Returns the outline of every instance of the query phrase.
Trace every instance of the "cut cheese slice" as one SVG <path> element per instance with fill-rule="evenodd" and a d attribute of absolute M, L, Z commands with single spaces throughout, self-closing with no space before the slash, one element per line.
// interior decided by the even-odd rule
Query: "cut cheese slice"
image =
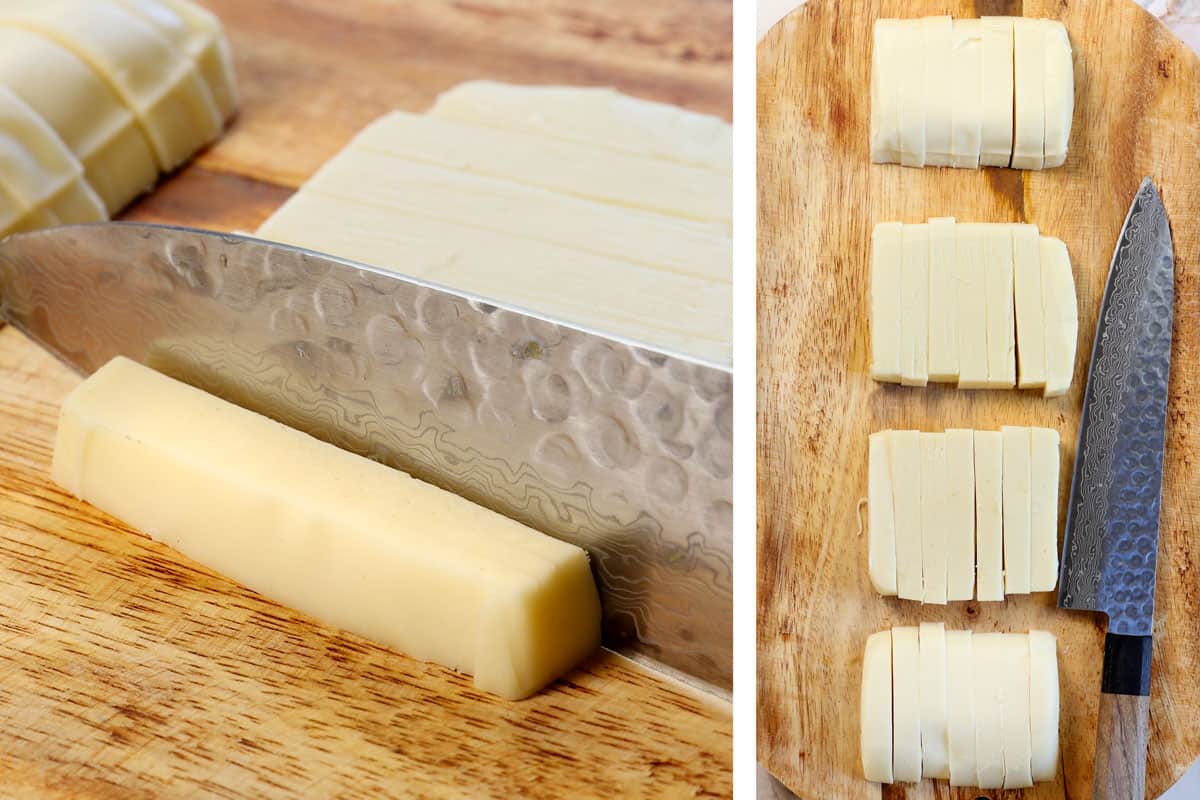
<path fill-rule="evenodd" d="M 951 217 L 929 219 L 930 254 L 929 259 L 929 327 L 928 372 L 930 382 L 956 382 L 959 377 L 957 299 L 956 295 L 955 272 L 957 264 L 956 251 L 955 220 Z"/>
<path fill-rule="evenodd" d="M 973 434 L 971 430 L 951 429 L 946 431 L 946 479 L 947 491 L 945 501 L 947 559 L 947 601 L 964 601 L 973 599 L 975 586 L 975 480 Z"/>
<path fill-rule="evenodd" d="M 951 166 L 953 162 L 952 153 L 952 144 L 954 84 L 952 69 L 953 24 L 950 16 L 931 16 L 921 19 L 924 55 L 925 153 L 925 164 L 931 166 Z"/>
<path fill-rule="evenodd" d="M 1059 715 L 1060 697 L 1056 639 L 1052 633 L 1032 629 L 1029 634 L 1030 666 L 1029 670 L 1031 754 L 1031 776 L 1033 781 L 1049 781 L 1055 778 L 1059 756 Z"/>
<path fill-rule="evenodd" d="M 1067 249 L 1061 240 L 1043 236 L 1040 240 L 1046 352 L 1046 380 L 1044 394 L 1047 398 L 1064 395 L 1071 385 L 1075 365 L 1076 345 L 1078 337 L 1078 310 L 1074 279 Z"/>
<path fill-rule="evenodd" d="M 949 778 L 946 633 L 944 623 L 921 623 L 919 627 L 920 719 L 922 754 L 922 777 L 940 779 Z"/>
<path fill-rule="evenodd" d="M 864 654 L 860 709 L 861 755 L 865 780 L 891 784 L 893 780 L 892 755 L 893 742 L 892 723 L 892 649 L 891 632 L 887 630 L 872 634 L 867 641 Z"/>
<path fill-rule="evenodd" d="M 1014 40 L 1013 19 L 1009 17 L 982 17 L 981 22 L 983 32 L 982 47 L 981 89 L 982 111 L 980 165 L 1009 167 L 1013 149 L 1014 59 Z"/>
<path fill-rule="evenodd" d="M 1003 572 L 1003 525 L 1002 508 L 1003 442 L 1001 433 L 992 431 L 974 431 L 974 446 L 977 571 L 976 595 L 979 601 L 1002 601 L 1004 597 Z"/>
<path fill-rule="evenodd" d="M 1039 19 L 1013 18 L 1014 32 L 1013 71 L 1014 83 L 1014 135 L 1011 166 L 1016 169 L 1042 169 L 1044 160 L 1045 105 L 1044 86 L 1046 67 L 1043 27 Z"/>
<path fill-rule="evenodd" d="M 973 232 L 983 237 L 984 247 L 987 314 L 988 384 L 990 388 L 1012 388 L 1016 382 L 1016 362 L 1013 274 L 1013 245 L 1009 225 L 985 225 L 973 226 Z"/>
<path fill-rule="evenodd" d="M 1016 224 L 1011 226 L 1013 241 L 1013 265 L 1018 373 L 1018 386 L 1022 388 L 1043 388 L 1046 381 L 1046 347 L 1041 270 L 1040 240 L 1037 226 Z"/>
<path fill-rule="evenodd" d="M 560 86 L 522 86 L 486 81 L 469 81 L 440 94 L 428 115 L 446 120 L 560 139 L 629 154 L 699 166 L 727 176 L 732 174 L 732 126 L 718 117 L 686 110 L 676 106 L 632 97 L 608 88 L 587 88 Z"/>
<path fill-rule="evenodd" d="M 900 340 L 901 370 L 901 384 L 913 386 L 925 386 L 928 381 L 929 301 L 929 263 L 930 245 L 928 224 L 903 225 L 902 234 L 901 294 L 901 336 Z"/>
<path fill-rule="evenodd" d="M 983 33 L 980 19 L 955 20 L 953 24 L 950 76 L 952 119 L 951 144 L 951 166 L 966 168 L 978 168 L 980 158 L 982 119 L 982 79 Z"/>
<path fill-rule="evenodd" d="M 987 259 L 984 239 L 978 225 L 956 223 L 955 230 L 956 255 L 955 260 L 955 274 L 958 366 L 959 372 L 958 387 L 964 389 L 988 388 L 987 307 Z"/>
<path fill-rule="evenodd" d="M 472 673 L 477 687 L 515 700 L 533 693 L 571 668 L 599 645 L 600 605 L 586 554 L 579 548 L 556 540 L 403 473 L 329 445 L 119 357 L 91 376 L 64 401 L 54 453 L 53 478 L 60 486 L 188 556 L 258 592 L 326 622 L 415 656 Z"/>
<path fill-rule="evenodd" d="M 887 436 L 892 484 L 894 513 L 897 594 L 900 599 L 923 600 L 922 568 L 921 457 L 920 434 L 916 431 L 900 431 L 889 431 Z"/>
<path fill-rule="evenodd" d="M 977 772 L 975 786 L 986 789 L 1002 788 L 1005 784 L 1005 742 L 1002 723 L 1006 698 L 1004 673 L 1005 667 L 1005 633 L 983 633 L 972 635 L 972 668 Z"/>
<path fill-rule="evenodd" d="M 1059 564 L 1058 555 L 1058 529 L 1060 446 L 1059 433 L 1052 429 L 1035 427 L 1030 429 L 1031 440 L 1030 481 L 1031 556 L 1030 567 L 1030 588 L 1033 592 L 1054 590 L 1057 582 Z"/>
<path fill-rule="evenodd" d="M 922 764 L 919 635 L 917 627 L 894 627 L 892 632 L 893 770 L 894 780 L 898 782 L 916 782 L 922 779 Z"/>
<path fill-rule="evenodd" d="M 888 450 L 888 430 L 869 435 L 868 516 L 868 575 L 876 591 L 885 596 L 893 596 L 897 594 L 896 539 L 895 522 L 893 508 L 893 493 Z"/>
<path fill-rule="evenodd" d="M 974 669 L 972 653 L 972 635 L 970 631 L 945 631 L 946 662 L 947 732 L 949 778 L 951 786 L 973 786 L 977 783 L 976 740 L 973 681 Z"/>
<path fill-rule="evenodd" d="M 1061 166 L 1066 159 L 1074 109 L 1074 78 L 1071 46 L 1066 29 L 1062 23 L 1056 20 L 1041 19 L 1036 21 L 1043 27 L 1044 65 L 1044 155 L 1043 169 Z"/>
<path fill-rule="evenodd" d="M 731 225 L 731 188 L 728 176 L 705 169 L 658 159 L 615 152 L 563 140 L 470 125 L 396 111 L 379 119 L 358 134 L 351 147 L 368 149 L 447 168 L 491 177 L 508 179 L 578 197 L 692 219 L 729 229 Z"/>
<path fill-rule="evenodd" d="M 1003 634 L 1000 642 L 1002 653 L 1001 689 L 1002 693 L 1001 720 L 1003 735 L 1004 777 L 1003 788 L 1008 789 L 1032 787 L 1031 764 L 1030 673 L 1031 648 L 1029 636 L 1022 634 Z"/>
<path fill-rule="evenodd" d="M 897 20 L 900 28 L 895 66 L 898 71 L 899 107 L 898 115 L 901 165 L 919 167 L 925 166 L 926 108 L 924 93 L 925 89 L 925 65 L 926 51 L 923 33 L 923 22 L 919 19 Z"/>
<path fill-rule="evenodd" d="M 947 569 L 947 526 L 948 484 L 946 470 L 946 437 L 944 433 L 920 433 L 921 519 L 922 581 L 922 603 L 946 605 Z"/>
<path fill-rule="evenodd" d="M 902 236 L 903 224 L 898 222 L 885 222 L 876 224 L 872 237 L 871 279 L 871 309 L 872 377 L 877 381 L 899 382 L 901 378 L 901 348 L 903 305 L 902 281 Z"/>
<path fill-rule="evenodd" d="M 1024 427 L 1004 426 L 1001 431 L 1003 443 L 1003 532 L 1004 588 L 1006 594 L 1028 594 L 1030 590 L 1031 530 L 1031 507 L 1030 500 L 1031 478 L 1031 439 L 1030 430 Z"/>
<path fill-rule="evenodd" d="M 900 21 L 893 19 L 876 19 L 873 30 L 870 136 L 872 161 L 879 163 L 899 163 L 901 154 L 899 118 L 900 84 L 899 53 L 901 29 Z"/>

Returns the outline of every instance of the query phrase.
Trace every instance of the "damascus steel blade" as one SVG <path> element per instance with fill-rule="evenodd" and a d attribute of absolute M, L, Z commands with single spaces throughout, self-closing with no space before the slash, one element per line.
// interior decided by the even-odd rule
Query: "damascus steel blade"
<path fill-rule="evenodd" d="M 1067 516 L 1059 589 L 1059 606 L 1107 612 L 1110 633 L 1147 636 L 1152 633 L 1166 415 L 1172 334 L 1174 286 L 1173 245 L 1165 209 L 1149 177 L 1140 186 L 1118 238 L 1101 307 L 1088 375 Z"/>
<path fill-rule="evenodd" d="M 730 689 L 732 672 L 732 390 L 730 369 L 606 336 L 421 281 L 310 251 L 245 237 L 164 226 L 113 223 L 59 228 L 11 237 L 0 245 L 0 314 L 85 375 L 119 353 L 349 450 L 394 466 L 589 550 L 603 599 L 606 644 L 720 690 Z"/>

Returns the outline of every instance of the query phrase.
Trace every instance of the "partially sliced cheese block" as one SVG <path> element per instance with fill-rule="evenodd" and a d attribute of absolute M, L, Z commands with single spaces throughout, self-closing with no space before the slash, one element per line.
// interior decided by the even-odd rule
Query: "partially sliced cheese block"
<path fill-rule="evenodd" d="M 955 223 L 952 217 L 929 219 L 929 299 L 928 370 L 929 380 L 935 382 L 956 382 L 959 378 L 958 337 L 958 308 L 955 275 L 957 265 Z"/>
<path fill-rule="evenodd" d="M 974 436 L 972 430 L 950 429 L 946 431 L 946 490 L 945 502 L 947 582 L 946 589 L 948 601 L 966 601 L 974 598 L 975 582 L 975 493 Z"/>
<path fill-rule="evenodd" d="M 1002 651 L 1002 691 L 1001 722 L 1003 734 L 1004 779 L 1003 788 L 1008 789 L 1032 787 L 1031 764 L 1031 734 L 1030 701 L 1031 650 L 1029 636 L 1021 634 L 1003 634 L 1000 642 Z"/>
<path fill-rule="evenodd" d="M 1013 388 L 1016 383 L 1015 317 L 1014 312 L 1012 237 L 1006 225 L 975 225 L 968 235 L 981 235 L 984 243 L 985 272 L 987 315 L 988 385 L 992 388 Z"/>
<path fill-rule="evenodd" d="M 1074 107 L 1074 77 L 1071 45 L 1066 29 L 1062 23 L 1056 20 L 1037 20 L 1043 29 L 1044 56 L 1045 60 L 1043 85 L 1044 101 L 1044 155 L 1043 168 L 1059 167 L 1066 161 Z"/>
<path fill-rule="evenodd" d="M 950 77 L 952 118 L 951 143 L 951 166 L 964 168 L 978 168 L 980 157 L 983 107 L 981 90 L 982 84 L 983 31 L 980 19 L 954 20 L 951 45 Z"/>
<path fill-rule="evenodd" d="M 1014 81 L 1013 69 L 1014 41 L 1013 21 L 1011 17 L 982 17 L 981 24 L 983 32 L 981 82 L 982 113 L 980 165 L 1008 167 L 1010 163 L 1013 149 Z"/>
<path fill-rule="evenodd" d="M 619 152 L 699 166 L 727 176 L 732 174 L 732 126 L 718 117 L 686 110 L 677 106 L 640 99 L 610 89 L 557 86 L 523 86 L 487 81 L 468 81 L 440 94 L 428 115 L 442 119 L 555 138 Z"/>
<path fill-rule="evenodd" d="M 876 19 L 873 30 L 870 136 L 872 161 L 879 163 L 895 163 L 900 161 L 901 154 L 899 118 L 900 90 L 899 48 L 901 23 L 894 19 Z"/>
<path fill-rule="evenodd" d="M 972 669 L 976 749 L 976 786 L 985 789 L 1002 788 L 1005 784 L 1005 742 L 1002 723 L 1007 695 L 1005 691 L 1005 633 L 982 633 L 972 635 Z"/>
<path fill-rule="evenodd" d="M 891 631 L 885 630 L 872 634 L 868 639 L 865 647 L 861 691 L 860 720 L 861 749 L 863 772 L 866 780 L 890 784 L 893 780 L 892 754 L 893 744 L 892 717 L 892 648 Z"/>
<path fill-rule="evenodd" d="M 929 166 L 952 166 L 953 93 L 952 60 L 953 24 L 950 16 L 931 16 L 921 19 L 924 55 L 925 155 L 925 164 Z"/>
<path fill-rule="evenodd" d="M 1029 672 L 1031 753 L 1031 776 L 1033 781 L 1049 781 L 1055 779 L 1059 757 L 1059 735 L 1060 695 L 1056 639 L 1052 633 L 1032 629 L 1029 634 L 1030 668 Z"/>
<path fill-rule="evenodd" d="M 947 537 L 948 483 L 946 469 L 946 437 L 944 433 L 923 433 L 919 434 L 920 455 L 921 501 L 922 603 L 946 605 L 947 567 Z"/>
<path fill-rule="evenodd" d="M 1056 587 L 1059 567 L 1058 550 L 1058 508 L 1060 460 L 1060 441 L 1058 432 L 1052 429 L 1036 427 L 1029 429 L 1031 440 L 1030 477 L 1030 545 L 1031 549 L 1030 570 L 1030 591 L 1053 591 Z"/>
<path fill-rule="evenodd" d="M 1030 590 L 1031 526 L 1031 439 L 1030 430 L 1024 427 L 1006 426 L 1001 429 L 1003 444 L 1003 531 L 1004 587 L 1006 594 L 1028 594 Z"/>
<path fill-rule="evenodd" d="M 919 627 L 920 711 L 922 758 L 922 778 L 949 779 L 949 749 L 948 732 L 946 631 L 943 623 L 921 623 Z"/>
<path fill-rule="evenodd" d="M 1046 381 L 1046 349 L 1041 272 L 1041 253 L 1039 232 L 1035 225 L 1016 224 L 1011 227 L 1013 240 L 1013 268 L 1018 370 L 1018 387 L 1023 388 L 1043 388 Z"/>
<path fill-rule="evenodd" d="M 896 533 L 893 506 L 893 490 L 891 476 L 888 440 L 889 431 L 882 431 L 871 434 L 869 439 L 868 514 L 868 574 L 874 589 L 882 595 L 893 596 L 897 594 Z"/>
<path fill-rule="evenodd" d="M 929 303 L 929 274 L 930 241 L 928 224 L 904 225 L 902 232 L 901 294 L 900 299 L 902 306 L 900 347 L 901 365 L 901 384 L 913 386 L 925 386 L 928 381 Z"/>
<path fill-rule="evenodd" d="M 728 175 L 684 164 L 601 149 L 566 140 L 524 134 L 396 111 L 377 120 L 357 135 L 352 146 L 494 178 L 503 178 L 577 197 L 682 217 L 720 226 L 727 231 L 731 225 L 731 188 Z"/>
<path fill-rule="evenodd" d="M 970 631 L 953 630 L 945 632 L 946 666 L 947 728 L 949 780 L 951 786 L 974 786 L 977 782 L 976 741 L 973 674 L 972 635 Z"/>
<path fill-rule="evenodd" d="M 1040 238 L 1046 356 L 1046 380 L 1044 394 L 1047 398 L 1065 394 L 1071 384 L 1075 367 L 1076 344 L 1078 339 L 1078 308 L 1072 269 L 1066 246 L 1061 240 L 1044 236 Z"/>
<path fill-rule="evenodd" d="M 989 431 L 974 431 L 974 444 L 977 571 L 976 596 L 979 601 L 1002 601 L 1004 597 L 1003 570 L 1003 441 L 1001 432 Z"/>
<path fill-rule="evenodd" d="M 898 72 L 899 108 L 898 118 L 900 146 L 900 161 L 903 166 L 921 167 L 925 165 L 926 104 L 925 99 L 925 65 L 926 53 L 923 22 L 919 19 L 898 20 L 900 31 L 897 44 L 895 68 Z"/>
<path fill-rule="evenodd" d="M 955 280 L 957 315 L 958 387 L 964 389 L 988 388 L 987 305 L 987 260 L 984 238 L 973 231 L 975 227 L 965 224 L 955 224 Z"/>
<path fill-rule="evenodd" d="M 916 431 L 888 431 L 888 438 L 894 514 L 897 594 L 900 599 L 923 600 L 922 563 L 922 515 L 921 510 L 922 488 L 920 434 Z"/>
<path fill-rule="evenodd" d="M 473 674 L 476 687 L 512 699 L 528 696 L 567 671 L 600 644 L 600 603 L 585 552 L 370 459 L 354 455 L 119 357 L 91 376 L 63 402 L 51 474 L 58 485 L 176 550 L 266 596 L 323 621 L 417 657 Z"/>
<path fill-rule="evenodd" d="M 893 773 L 895 782 L 919 782 L 922 777 L 921 714 L 920 709 L 920 657 L 918 627 L 897 627 L 892 629 Z"/>
<path fill-rule="evenodd" d="M 1046 65 L 1042 20 L 1020 17 L 1013 20 L 1014 32 L 1013 74 L 1014 78 L 1014 127 L 1011 166 L 1015 169 L 1042 169 L 1044 160 L 1045 103 L 1044 88 Z"/>
<path fill-rule="evenodd" d="M 877 381 L 899 382 L 901 378 L 901 344 L 903 307 L 902 280 L 902 236 L 903 224 L 898 222 L 885 222 L 876 224 L 872 237 L 870 304 L 871 314 L 872 377 Z"/>

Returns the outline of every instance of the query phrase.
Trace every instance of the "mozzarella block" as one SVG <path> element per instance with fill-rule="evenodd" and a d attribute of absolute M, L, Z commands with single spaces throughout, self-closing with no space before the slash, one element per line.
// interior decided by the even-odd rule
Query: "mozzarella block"
<path fill-rule="evenodd" d="M 1004 789 L 1031 787 L 1033 783 L 1031 773 L 1030 680 L 1031 651 L 1029 636 L 1020 634 L 1003 634 L 1001 639 L 1002 657 L 1002 718 L 1004 770 Z"/>
<path fill-rule="evenodd" d="M 1033 781 L 1049 781 L 1055 779 L 1059 754 L 1059 717 L 1060 697 L 1056 640 L 1053 634 L 1044 631 L 1030 630 L 1029 637 L 1030 667 L 1029 671 L 1031 756 L 1031 776 Z"/>
<path fill-rule="evenodd" d="M 719 117 L 689 111 L 672 105 L 635 98 L 610 89 L 555 86 L 522 86 L 486 81 L 470 81 L 451 88 L 439 96 L 428 115 L 446 120 L 559 139 L 630 154 L 702 167 L 727 176 L 732 174 L 732 127 Z"/>
<path fill-rule="evenodd" d="M 1043 312 L 1040 243 L 1037 226 L 1016 224 L 1011 227 L 1013 240 L 1013 268 L 1018 370 L 1018 387 L 1023 388 L 1041 388 L 1045 386 L 1046 364 L 1045 322 Z"/>
<path fill-rule="evenodd" d="M 913 386 L 925 386 L 928 381 L 929 303 L 929 274 L 930 244 L 928 224 L 904 225 L 902 233 L 901 293 L 900 298 L 902 304 L 900 349 L 901 363 L 901 384 Z"/>
<path fill-rule="evenodd" d="M 983 17 L 980 22 L 983 30 L 981 84 L 982 113 L 980 165 L 1008 167 L 1011 161 L 1013 149 L 1014 100 L 1014 31 L 1012 17 Z"/>
<path fill-rule="evenodd" d="M 1003 726 L 1004 703 L 1008 696 L 1005 690 L 1005 633 L 984 633 L 972 635 L 972 668 L 976 747 L 976 786 L 987 789 L 1002 788 L 1005 782 L 1005 764 Z"/>
<path fill-rule="evenodd" d="M 905 166 L 920 167 L 925 165 L 926 104 L 925 97 L 925 69 L 926 51 L 923 22 L 919 19 L 899 20 L 900 34 L 898 39 L 896 67 L 898 71 L 899 110 L 898 117 L 900 146 L 900 163 Z"/>
<path fill-rule="evenodd" d="M 949 16 L 932 16 L 921 19 L 923 48 L 925 53 L 924 68 L 925 140 L 925 164 L 931 166 L 953 166 L 952 144 L 954 84 L 952 69 L 953 23 Z"/>
<path fill-rule="evenodd" d="M 986 297 L 987 311 L 988 385 L 992 388 L 1013 388 L 1016 383 L 1015 313 L 1014 308 L 1012 237 L 1006 225 L 982 225 L 974 227 L 971 234 L 980 235 L 984 243 Z"/>
<path fill-rule="evenodd" d="M 900 86 L 899 50 L 901 22 L 893 19 L 876 19 L 873 30 L 870 136 L 872 161 L 879 163 L 895 163 L 900 161 L 901 154 L 899 118 Z"/>
<path fill-rule="evenodd" d="M 1031 437 L 1029 428 L 1006 426 L 1001 429 L 1003 444 L 1003 545 L 1005 594 L 1028 594 L 1030 589 L 1031 531 Z"/>
<path fill-rule="evenodd" d="M 1003 567 L 1003 496 L 1002 492 L 1003 460 L 1003 441 L 1001 432 L 985 431 L 974 431 L 974 442 L 977 572 L 976 595 L 979 601 L 1000 601 L 1004 600 Z"/>
<path fill-rule="evenodd" d="M 892 721 L 892 647 L 891 632 L 886 630 L 872 634 L 867 641 L 864 654 L 860 712 L 861 746 L 863 772 L 866 780 L 890 784 L 893 780 L 892 755 L 893 742 Z"/>
<path fill-rule="evenodd" d="M 946 634 L 944 623 L 921 623 L 919 627 L 920 721 L 922 756 L 922 778 L 949 779 Z"/>
<path fill-rule="evenodd" d="M 944 433 L 919 433 L 920 455 L 921 497 L 922 603 L 946 605 L 947 568 L 948 478 L 946 470 L 946 437 Z"/>
<path fill-rule="evenodd" d="M 64 401 L 54 453 L 53 478 L 60 486 L 193 559 L 266 596 L 323 621 L 415 656 L 473 674 L 476 687 L 513 699 L 528 696 L 567 671 L 599 645 L 600 607 L 586 553 L 403 473 L 329 445 L 119 357 L 91 376 Z"/>
<path fill-rule="evenodd" d="M 1014 77 L 1014 135 L 1011 166 L 1016 169 L 1042 169 L 1044 160 L 1045 105 L 1044 86 L 1046 75 L 1046 61 L 1042 20 L 1020 18 L 1013 19 L 1014 29 L 1013 73 Z"/>
<path fill-rule="evenodd" d="M 893 494 L 888 447 L 889 431 L 870 434 L 869 443 L 868 510 L 868 574 L 873 587 L 882 595 L 893 596 L 897 594 L 896 536 L 893 506 Z"/>
<path fill-rule="evenodd" d="M 946 490 L 944 519 L 946 524 L 947 601 L 966 601 L 974 598 L 975 580 L 975 495 L 974 438 L 972 430 L 952 429 L 946 431 Z"/>
<path fill-rule="evenodd" d="M 958 311 L 955 282 L 956 254 L 955 220 L 950 217 L 929 219 L 930 252 L 929 257 L 929 333 L 928 368 L 929 380 L 935 382 L 956 382 L 959 377 L 958 350 Z"/>
<path fill-rule="evenodd" d="M 887 431 L 887 437 L 894 510 L 897 595 L 900 599 L 923 600 L 922 561 L 922 487 L 920 434 L 916 431 Z"/>
<path fill-rule="evenodd" d="M 1070 388 L 1075 366 L 1076 345 L 1078 338 L 1078 309 L 1072 268 L 1066 246 L 1061 240 L 1044 236 L 1040 238 L 1046 357 L 1046 380 L 1044 392 L 1045 397 L 1061 396 Z"/>
<path fill-rule="evenodd" d="M 918 627 L 897 627 L 892 629 L 893 773 L 895 782 L 916 782 L 922 779 L 922 756 L 920 694 L 920 656 Z"/>
<path fill-rule="evenodd" d="M 1068 34 L 1062 23 L 1054 20 L 1038 20 L 1043 29 L 1044 67 L 1044 168 L 1060 167 L 1066 159 L 1074 109 L 1074 84 L 1072 52 Z"/>
<path fill-rule="evenodd" d="M 872 377 L 877 381 L 899 382 L 901 378 L 902 294 L 902 222 L 885 222 L 876 224 L 872 237 L 871 284 Z"/>
<path fill-rule="evenodd" d="M 947 727 L 949 778 L 951 786 L 974 786 L 977 782 L 976 743 L 973 676 L 972 635 L 970 631 L 945 631 L 946 665 Z"/>
<path fill-rule="evenodd" d="M 36 4 L 18 0 L 0 0 L 0 27 L 20 27 L 38 33 L 71 50 L 105 80 L 134 114 L 155 150 L 161 169 L 169 172 L 219 135 L 223 123 L 209 90 L 198 77 L 190 60 L 175 51 L 153 26 L 111 0 L 88 0 L 85 6 L 76 0 L 41 0 Z"/>
<path fill-rule="evenodd" d="M 951 44 L 951 58 L 949 67 L 952 117 L 951 144 L 951 166 L 965 168 L 979 168 L 982 125 L 982 76 L 983 34 L 980 20 L 975 19 L 954 21 Z"/>
<path fill-rule="evenodd" d="M 955 280 L 957 315 L 958 387 L 964 389 L 988 388 L 987 310 L 987 261 L 983 237 L 973 232 L 977 226 L 955 224 Z"/>
<path fill-rule="evenodd" d="M 508 179 L 573 196 L 705 222 L 729 231 L 731 224 L 731 184 L 728 176 L 708 169 L 647 157 L 605 150 L 555 138 L 534 136 L 396 111 L 379 119 L 362 131 L 351 145 L 357 149 L 366 149 L 488 177 Z"/>
<path fill-rule="evenodd" d="M 1058 432 L 1052 429 L 1034 427 L 1030 429 L 1031 446 L 1030 469 L 1030 545 L 1031 549 L 1030 570 L 1030 591 L 1053 591 L 1056 587 L 1059 567 L 1058 552 L 1058 509 L 1060 453 L 1060 441 Z"/>

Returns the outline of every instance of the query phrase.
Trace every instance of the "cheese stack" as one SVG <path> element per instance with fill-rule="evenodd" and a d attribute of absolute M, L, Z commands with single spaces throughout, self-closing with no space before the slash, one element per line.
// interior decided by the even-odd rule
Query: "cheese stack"
<path fill-rule="evenodd" d="M 862 765 L 866 779 L 883 783 L 916 782 L 925 778 L 948 779 L 951 785 L 989 789 L 1027 788 L 1037 781 L 1054 780 L 1058 758 L 1059 688 L 1056 637 L 1046 631 L 1032 630 L 1027 634 L 981 633 L 945 630 L 943 623 L 922 623 L 919 627 L 898 627 L 870 635 L 865 648 L 860 712 Z"/>
<path fill-rule="evenodd" d="M 883 595 L 941 605 L 951 601 L 1002 601 L 1006 595 L 1054 590 L 1058 573 L 1059 434 L 1046 428 L 1004 427 L 999 432 L 952 429 L 940 434 L 892 429 L 871 434 L 869 442 L 868 509 L 868 576 L 874 588 Z"/>
<path fill-rule="evenodd" d="M 260 227 L 258 235 L 360 261 L 637 342 L 722 364 L 731 364 L 732 266 L 729 125 L 718 119 L 600 89 L 508 86 L 481 81 L 457 87 L 441 97 L 428 115 L 392 112 L 367 127 Z M 696 131 L 698 140 L 680 151 L 672 147 L 683 131 Z"/>
<path fill-rule="evenodd" d="M 956 20 L 941 16 L 918 19 L 878 19 L 873 32 L 870 145 L 872 161 L 910 166 L 947 166 L 969 168 L 992 166 L 1032 169 L 1054 168 L 1065 162 L 1074 106 L 1073 62 L 1069 38 L 1061 21 L 1008 17 Z"/>
<path fill-rule="evenodd" d="M 43 226 L 105 220 L 153 185 L 161 172 L 170 172 L 219 135 L 225 122 L 235 111 L 237 99 L 229 47 L 216 17 L 186 0 L 0 0 L 0 236 Z"/>
<path fill-rule="evenodd" d="M 960 223 L 949 217 L 931 219 L 924 224 L 878 223 L 873 232 L 871 266 L 871 369 L 874 380 L 921 387 L 930 382 L 956 383 L 959 388 L 1036 388 L 1048 397 L 1064 395 L 1072 381 L 1078 332 L 1078 312 L 1072 268 L 1065 245 L 1056 238 L 1041 236 L 1035 225 Z"/>

